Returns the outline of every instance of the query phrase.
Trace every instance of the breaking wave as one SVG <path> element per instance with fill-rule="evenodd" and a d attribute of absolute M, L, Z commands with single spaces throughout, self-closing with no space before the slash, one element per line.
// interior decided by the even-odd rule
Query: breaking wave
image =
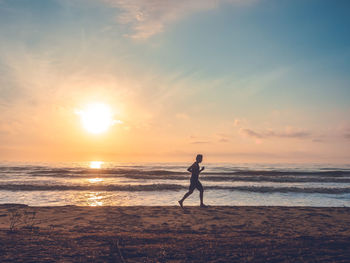
<path fill-rule="evenodd" d="M 163 169 L 150 170 L 144 169 L 117 168 L 101 169 L 77 168 L 58 168 L 34 166 L 28 167 L 0 167 L 0 180 L 11 176 L 40 178 L 41 177 L 64 178 L 89 178 L 97 176 L 103 178 L 125 178 L 138 180 L 142 179 L 155 180 L 183 180 L 189 178 L 189 173 L 184 169 L 172 171 Z M 229 171 L 226 169 L 216 172 L 214 168 L 210 171 L 206 171 L 201 174 L 201 180 L 206 181 L 232 181 L 261 182 L 321 182 L 350 183 L 350 170 L 335 170 L 337 169 L 328 170 L 324 168 L 317 171 L 301 171 L 257 170 L 249 170 L 237 169 Z"/>
<path fill-rule="evenodd" d="M 160 184 L 138 185 L 43 185 L 21 184 L 0 184 L 0 190 L 15 191 L 127 191 L 131 192 L 142 191 L 177 191 L 186 189 L 189 187 L 175 184 Z M 268 193 L 286 193 L 290 192 L 299 193 L 310 193 L 333 194 L 343 194 L 350 193 L 350 187 L 338 188 L 312 187 L 303 188 L 301 187 L 277 187 L 255 186 L 206 186 L 204 190 L 218 190 L 241 191 L 249 192 Z"/>

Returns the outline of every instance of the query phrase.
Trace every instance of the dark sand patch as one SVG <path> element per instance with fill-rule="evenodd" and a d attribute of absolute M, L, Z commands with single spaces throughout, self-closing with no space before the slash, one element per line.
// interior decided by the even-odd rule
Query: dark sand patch
<path fill-rule="evenodd" d="M 0 248 L 1 262 L 124 262 L 174 262 L 350 262 L 350 208 L 275 207 L 210 207 L 203 209 L 196 207 L 186 207 L 186 213 L 178 207 L 78 207 L 74 206 L 56 207 L 31 207 L 7 204 L 0 206 Z M 14 209 L 20 212 L 36 212 L 34 228 L 24 224 L 16 226 L 15 231 L 9 232 L 10 211 Z"/>

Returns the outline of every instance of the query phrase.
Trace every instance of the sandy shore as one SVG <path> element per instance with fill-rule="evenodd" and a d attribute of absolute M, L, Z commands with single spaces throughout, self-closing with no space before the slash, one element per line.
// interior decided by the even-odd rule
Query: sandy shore
<path fill-rule="evenodd" d="M 210 207 L 206 208 L 188 207 L 185 212 L 179 207 L 78 207 L 74 206 L 54 207 L 30 207 L 18 205 L 0 205 L 0 262 L 7 262 L 350 262 L 350 208 L 272 207 Z M 12 228 L 10 222 L 15 223 Z"/>

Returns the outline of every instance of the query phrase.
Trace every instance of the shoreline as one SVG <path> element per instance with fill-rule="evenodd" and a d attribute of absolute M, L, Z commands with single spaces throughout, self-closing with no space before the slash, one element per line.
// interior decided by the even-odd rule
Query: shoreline
<path fill-rule="evenodd" d="M 195 206 L 185 206 L 185 212 L 178 206 L 105 206 L 95 207 L 70 205 L 64 206 L 29 206 L 18 204 L 0 204 L 0 251 L 2 255 L 2 262 L 55 262 L 59 261 L 80 262 L 234 262 L 346 262 L 350 257 L 350 207 L 304 207 L 270 206 L 210 206 L 206 209 Z M 10 222 L 16 212 L 22 215 L 22 221 L 10 232 Z"/>
<path fill-rule="evenodd" d="M 65 205 L 46 205 L 42 206 L 30 205 L 19 203 L 0 203 L 0 210 L 4 207 L 16 207 L 21 208 L 19 207 L 38 208 L 57 208 L 62 207 L 91 208 L 134 208 L 168 208 L 181 207 L 177 204 L 171 205 L 95 205 L 97 206 L 89 205 L 69 205 L 71 204 Z M 272 205 L 215 205 L 209 205 L 205 204 L 208 206 L 200 209 L 213 208 L 298 208 L 312 208 L 333 209 L 344 208 L 350 210 L 350 205 L 349 207 L 345 206 L 294 206 Z M 184 204 L 184 208 L 200 208 L 200 205 L 188 205 Z"/>

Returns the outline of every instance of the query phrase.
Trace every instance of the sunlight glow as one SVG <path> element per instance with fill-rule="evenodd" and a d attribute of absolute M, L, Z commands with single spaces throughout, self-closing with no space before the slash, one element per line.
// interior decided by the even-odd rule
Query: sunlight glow
<path fill-rule="evenodd" d="M 76 111 L 76 113 L 80 116 L 83 127 L 89 132 L 95 134 L 97 134 L 105 132 L 114 124 L 119 121 L 117 121 L 113 120 L 113 115 L 111 109 L 106 105 L 102 103 L 95 103 L 87 105 L 85 109 Z"/>
<path fill-rule="evenodd" d="M 90 178 L 87 180 L 91 183 L 97 183 L 103 181 L 103 179 L 101 178 Z"/>
<path fill-rule="evenodd" d="M 101 193 L 97 192 L 90 192 L 88 195 L 87 202 L 88 206 L 102 206 L 104 202 L 103 202 L 102 198 L 103 200 L 103 195 Z"/>
<path fill-rule="evenodd" d="M 100 169 L 102 164 L 104 163 L 101 161 L 91 161 L 90 164 L 90 168 L 95 169 Z"/>

